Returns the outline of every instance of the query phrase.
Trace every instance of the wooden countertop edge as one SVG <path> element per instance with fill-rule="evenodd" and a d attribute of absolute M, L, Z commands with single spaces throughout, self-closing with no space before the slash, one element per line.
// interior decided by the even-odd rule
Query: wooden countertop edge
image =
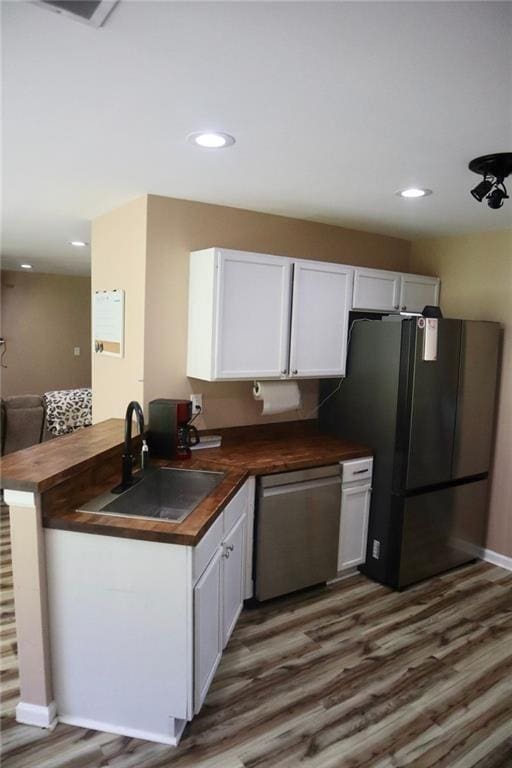
<path fill-rule="evenodd" d="M 43 493 L 56 485 L 85 471 L 103 460 L 107 460 L 117 454 L 121 455 L 124 442 L 124 419 L 109 419 L 101 423 L 30 447 L 2 457 L 0 461 L 0 486 L 5 490 L 10 490 Z M 27 466 L 39 466 L 44 462 L 52 464 L 52 452 L 61 453 L 64 446 L 64 459 L 60 455 L 57 464 L 57 469 L 38 480 L 23 479 L 17 476 L 20 471 L 25 471 Z M 97 450 L 92 454 L 81 460 L 67 458 L 77 449 L 87 451 L 87 444 L 95 440 L 104 442 L 105 447 Z M 135 435 L 132 442 L 134 449 L 140 444 L 140 436 Z M 105 434 L 100 436 L 97 431 L 99 427 Z"/>
<path fill-rule="evenodd" d="M 176 544 L 186 546 L 196 546 L 245 482 L 249 475 L 248 471 L 237 471 L 227 467 L 227 475 L 217 489 L 209 496 L 181 523 L 175 523 L 164 521 L 154 521 L 120 516 L 116 517 L 72 510 L 43 516 L 43 528 L 117 537 Z M 223 493 L 221 499 L 211 511 L 208 510 L 212 495 L 219 493 Z"/>
<path fill-rule="evenodd" d="M 57 475 L 51 476 L 41 481 L 25 481 L 2 476 L 0 482 L 0 486 L 5 490 L 25 491 L 35 493 L 43 493 L 58 484 L 73 477 L 82 473 L 102 460 L 107 460 L 117 454 L 121 455 L 120 452 L 123 446 L 123 441 L 119 444 L 99 453 L 95 457 L 90 457 Z"/>
<path fill-rule="evenodd" d="M 43 526 L 47 528 L 123 538 L 128 538 L 191 546 L 196 546 L 207 531 L 249 476 L 258 476 L 327 465 L 339 462 L 373 455 L 372 451 L 358 443 L 346 448 L 329 449 L 328 454 L 317 458 L 313 457 L 262 462 L 256 464 L 240 461 L 238 466 L 211 454 L 220 449 L 205 449 L 201 456 L 194 455 L 191 463 L 161 462 L 162 466 L 173 466 L 197 469 L 216 469 L 225 471 L 227 476 L 217 490 L 221 490 L 224 484 L 230 483 L 230 488 L 225 488 L 220 502 L 208 513 L 207 508 L 211 500 L 211 496 L 207 497 L 187 519 L 179 524 L 161 521 L 153 521 L 94 514 L 71 510 L 43 516 Z"/>

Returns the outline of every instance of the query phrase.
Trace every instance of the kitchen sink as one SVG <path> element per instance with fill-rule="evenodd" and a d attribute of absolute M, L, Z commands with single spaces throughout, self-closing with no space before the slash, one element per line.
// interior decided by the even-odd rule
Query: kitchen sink
<path fill-rule="evenodd" d="M 202 500 L 218 486 L 225 476 L 225 472 L 175 469 L 171 468 L 157 468 L 146 470 L 135 485 L 120 494 L 104 493 L 81 506 L 78 511 L 108 515 L 126 516 L 143 519 L 158 519 L 181 522 L 200 504 Z"/>

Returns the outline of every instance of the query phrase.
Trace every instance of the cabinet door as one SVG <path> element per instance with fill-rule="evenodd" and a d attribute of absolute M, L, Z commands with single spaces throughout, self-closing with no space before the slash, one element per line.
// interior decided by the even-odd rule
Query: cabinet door
<path fill-rule="evenodd" d="M 297 261 L 294 265 L 293 294 L 290 359 L 290 376 L 308 377 L 342 376 L 345 372 L 348 316 L 352 286 L 353 270 L 344 266 L 322 262 L 306 261 Z"/>
<path fill-rule="evenodd" d="M 232 251 L 220 250 L 217 271 L 217 315 L 215 333 L 215 345 L 214 378 L 219 379 L 248 379 L 269 377 L 278 378 L 287 374 L 288 366 L 290 295 L 292 262 L 286 258 Z"/>
<path fill-rule="evenodd" d="M 225 538 L 223 543 L 222 562 L 222 589 L 223 597 L 222 620 L 222 647 L 226 646 L 243 606 L 245 578 L 245 528 L 246 516 L 244 515 L 238 521 Z"/>
<path fill-rule="evenodd" d="M 404 274 L 402 277 L 401 288 L 400 307 L 402 311 L 418 312 L 422 312 L 425 306 L 429 305 L 434 306 L 438 306 L 439 300 L 439 279 L 437 278 Z"/>
<path fill-rule="evenodd" d="M 338 572 L 365 562 L 367 541 L 368 523 L 371 489 L 370 485 L 360 485 L 343 486 L 342 491 L 339 548 L 338 553 Z"/>
<path fill-rule="evenodd" d="M 199 712 L 222 655 L 222 648 L 220 630 L 220 622 L 222 606 L 221 595 L 221 549 L 219 548 L 194 588 L 194 709 L 196 714 Z"/>
<path fill-rule="evenodd" d="M 383 270 L 355 269 L 352 309 L 368 310 L 395 311 L 399 309 L 401 275 Z"/>

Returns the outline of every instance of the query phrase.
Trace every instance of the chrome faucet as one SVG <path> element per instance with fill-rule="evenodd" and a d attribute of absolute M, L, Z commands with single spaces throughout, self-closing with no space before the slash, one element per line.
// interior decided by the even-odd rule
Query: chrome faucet
<path fill-rule="evenodd" d="M 127 407 L 125 418 L 124 433 L 124 451 L 122 457 L 122 477 L 121 484 L 112 489 L 112 493 L 121 493 L 137 482 L 141 478 L 134 478 L 132 474 L 134 458 L 131 452 L 132 432 L 132 416 L 135 411 L 140 434 L 144 436 L 144 417 L 142 409 L 140 405 L 137 401 L 131 401 Z"/>

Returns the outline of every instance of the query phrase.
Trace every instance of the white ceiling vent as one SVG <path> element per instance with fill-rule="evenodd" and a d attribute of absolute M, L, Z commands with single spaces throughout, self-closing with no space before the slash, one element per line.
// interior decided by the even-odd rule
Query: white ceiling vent
<path fill-rule="evenodd" d="M 35 4 L 78 21 L 97 27 L 101 27 L 104 23 L 118 1 L 119 0 L 32 0 Z"/>

